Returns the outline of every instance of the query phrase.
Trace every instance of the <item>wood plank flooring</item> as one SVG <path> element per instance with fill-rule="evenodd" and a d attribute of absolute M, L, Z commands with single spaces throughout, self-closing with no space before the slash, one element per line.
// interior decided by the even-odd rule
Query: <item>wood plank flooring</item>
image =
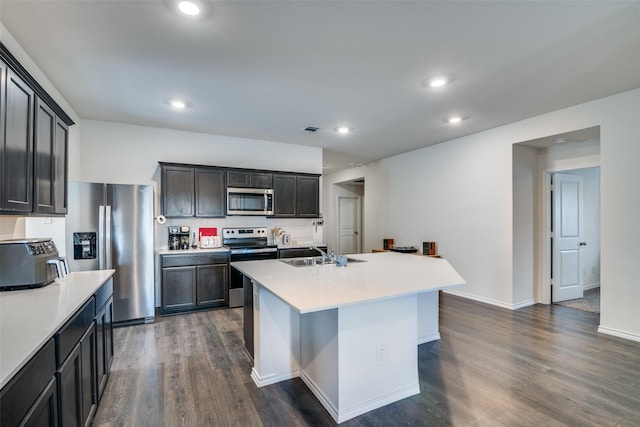
<path fill-rule="evenodd" d="M 599 315 L 554 305 L 539 305 L 511 311 L 449 295 L 443 294 L 441 300 L 441 340 L 419 346 L 418 353 L 421 393 L 345 422 L 343 426 L 640 426 L 640 344 L 597 333 Z M 258 389 L 249 377 L 251 365 L 243 350 L 241 309 L 223 309 L 156 319 L 156 323 L 115 329 L 116 356 L 109 381 L 94 422 L 96 427 L 135 426 L 330 426 L 336 424 L 299 378 Z"/>

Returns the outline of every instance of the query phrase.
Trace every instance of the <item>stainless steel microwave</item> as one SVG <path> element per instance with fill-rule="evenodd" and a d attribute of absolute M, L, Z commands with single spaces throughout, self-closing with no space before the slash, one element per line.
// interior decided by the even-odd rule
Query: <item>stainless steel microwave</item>
<path fill-rule="evenodd" d="M 273 197 L 274 191 L 270 189 L 238 188 L 234 187 L 227 187 L 227 215 L 255 215 L 268 216 L 273 215 Z"/>

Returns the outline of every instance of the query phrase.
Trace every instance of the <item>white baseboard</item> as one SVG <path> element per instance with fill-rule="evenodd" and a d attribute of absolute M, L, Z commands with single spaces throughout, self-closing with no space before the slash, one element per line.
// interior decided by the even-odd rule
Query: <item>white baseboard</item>
<path fill-rule="evenodd" d="M 518 303 L 517 304 L 507 303 L 489 298 L 481 297 L 456 290 L 443 290 L 443 292 L 469 299 L 488 304 L 511 310 L 517 310 L 517 309 L 533 305 L 536 303 L 535 300 L 531 300 Z"/>
<path fill-rule="evenodd" d="M 593 284 L 587 285 L 583 287 L 583 291 L 589 290 L 591 289 L 600 287 L 600 283 L 597 283 Z"/>
<path fill-rule="evenodd" d="M 640 342 L 640 335 L 619 330 L 602 326 L 598 326 L 598 332 L 609 335 L 638 342 Z"/>
<path fill-rule="evenodd" d="M 273 374 L 262 376 L 252 367 L 251 377 L 256 385 L 260 388 L 269 385 L 282 381 L 292 379 L 300 376 L 300 370 L 295 370 L 278 374 Z"/>

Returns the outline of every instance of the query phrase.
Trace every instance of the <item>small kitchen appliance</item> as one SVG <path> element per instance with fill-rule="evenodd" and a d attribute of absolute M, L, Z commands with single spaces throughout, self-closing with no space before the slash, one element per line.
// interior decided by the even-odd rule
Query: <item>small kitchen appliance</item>
<path fill-rule="evenodd" d="M 221 247 L 222 241 L 221 236 L 217 236 L 217 228 L 213 227 L 214 228 L 199 228 L 199 236 L 200 248 L 216 248 Z"/>
<path fill-rule="evenodd" d="M 16 239 L 0 241 L 0 290 L 9 290 L 41 287 L 49 284 L 59 277 L 64 277 L 68 272 L 68 265 L 65 258 L 59 256 L 58 251 L 52 239 L 47 238 L 39 239 Z"/>
<path fill-rule="evenodd" d="M 171 250 L 189 249 L 190 226 L 168 226 L 168 248 Z"/>

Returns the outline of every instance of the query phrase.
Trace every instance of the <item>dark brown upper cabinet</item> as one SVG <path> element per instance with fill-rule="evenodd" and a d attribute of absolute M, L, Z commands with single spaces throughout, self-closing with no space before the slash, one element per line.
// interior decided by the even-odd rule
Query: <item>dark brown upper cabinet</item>
<path fill-rule="evenodd" d="M 271 189 L 273 185 L 273 174 L 270 172 L 255 171 L 236 169 L 229 169 L 227 172 L 227 186 L 231 187 L 250 188 Z"/>
<path fill-rule="evenodd" d="M 162 212 L 167 217 L 224 217 L 226 213 L 226 170 L 212 167 L 199 167 L 161 163 L 161 174 Z"/>
<path fill-rule="evenodd" d="M 319 214 L 319 176 L 315 175 L 289 174 L 274 174 L 274 217 L 285 218 L 316 218 Z"/>

